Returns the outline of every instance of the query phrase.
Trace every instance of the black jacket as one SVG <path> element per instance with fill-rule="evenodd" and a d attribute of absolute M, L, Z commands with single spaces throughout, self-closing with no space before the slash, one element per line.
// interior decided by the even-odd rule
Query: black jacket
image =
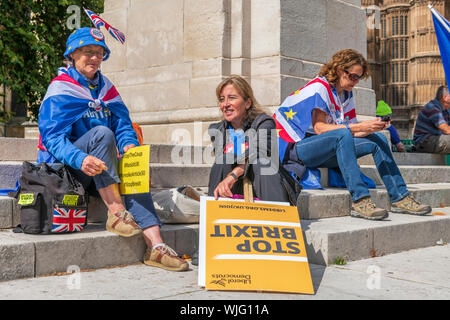
<path fill-rule="evenodd" d="M 252 121 L 245 121 L 243 127 L 245 138 L 248 143 L 248 148 L 238 157 L 232 153 L 224 154 L 224 149 L 227 141 L 226 136 L 229 123 L 225 120 L 210 125 L 208 132 L 210 134 L 214 149 L 215 157 L 215 162 L 211 170 L 209 182 L 209 189 L 208 193 L 211 197 L 216 187 L 237 164 L 246 164 L 244 173 L 233 186 L 232 190 L 233 194 L 243 194 L 242 178 L 247 176 L 252 182 L 255 196 L 262 200 L 289 202 L 295 206 L 301 187 L 281 165 L 279 160 L 277 139 L 275 121 L 269 116 L 265 114 L 260 114 Z"/>
<path fill-rule="evenodd" d="M 276 133 L 275 122 L 271 117 L 265 114 L 259 114 L 253 121 L 245 120 L 243 127 L 243 131 L 249 146 L 241 156 L 237 156 L 233 154 L 226 154 L 227 163 L 242 164 L 248 159 L 244 176 L 246 175 L 250 164 L 254 164 L 257 159 L 264 158 L 268 161 L 271 157 L 273 152 L 275 152 L 274 159 L 279 159 L 278 152 L 277 140 L 272 141 L 272 136 Z M 211 124 L 208 129 L 213 145 L 216 162 L 220 162 L 224 156 L 224 150 L 226 143 L 227 128 L 231 125 L 225 120 L 219 121 L 221 122 Z"/>

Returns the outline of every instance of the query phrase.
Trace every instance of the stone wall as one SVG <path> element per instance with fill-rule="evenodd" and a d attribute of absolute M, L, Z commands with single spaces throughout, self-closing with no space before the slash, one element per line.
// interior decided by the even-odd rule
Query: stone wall
<path fill-rule="evenodd" d="M 101 16 L 126 34 L 128 40 L 122 45 L 106 35 L 112 53 L 110 59 L 103 64 L 102 69 L 117 87 L 129 109 L 133 121 L 143 126 L 145 143 L 178 143 L 201 144 L 209 142 L 205 130 L 211 122 L 221 119 L 215 96 L 215 87 L 225 77 L 231 74 L 239 74 L 247 78 L 254 89 L 256 98 L 267 111 L 271 112 L 290 94 L 315 76 L 323 63 L 327 61 L 335 51 L 346 48 L 353 48 L 366 55 L 365 11 L 361 9 L 361 0 L 171 0 L 159 1 L 137 0 L 105 0 L 105 11 Z M 370 79 L 360 83 L 355 92 L 359 115 L 373 116 L 375 112 L 375 97 Z M 190 139 L 182 138 L 183 133 L 190 133 Z"/>

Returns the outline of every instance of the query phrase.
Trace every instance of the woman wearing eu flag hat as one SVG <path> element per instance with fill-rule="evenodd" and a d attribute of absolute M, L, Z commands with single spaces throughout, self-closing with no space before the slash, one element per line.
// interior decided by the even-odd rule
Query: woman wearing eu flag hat
<path fill-rule="evenodd" d="M 72 168 L 74 173 L 86 189 L 94 185 L 108 209 L 107 229 L 124 237 L 130 237 L 142 233 L 148 246 L 143 263 L 174 271 L 183 271 L 188 269 L 188 263 L 177 256 L 176 252 L 163 242 L 160 232 L 160 222 L 156 214 L 150 194 L 127 195 L 123 203 L 119 190 L 117 149 L 121 155 L 131 148 L 139 146 L 137 136 L 132 126 L 128 110 L 116 89 L 107 77 L 103 76 L 100 70 L 101 63 L 109 58 L 111 52 L 105 42 L 104 34 L 97 28 L 81 28 L 74 31 L 68 38 L 64 55 L 69 62 L 69 67 L 58 69 L 58 76 L 52 80 L 40 108 L 38 123 L 41 137 L 37 162 L 60 162 Z"/>

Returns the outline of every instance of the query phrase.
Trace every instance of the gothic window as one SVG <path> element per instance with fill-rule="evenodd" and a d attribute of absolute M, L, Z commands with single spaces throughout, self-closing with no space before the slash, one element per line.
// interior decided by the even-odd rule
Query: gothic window
<path fill-rule="evenodd" d="M 396 74 L 395 78 L 395 82 L 398 82 L 399 80 L 399 65 L 397 64 L 395 64 L 395 76 Z"/>
<path fill-rule="evenodd" d="M 398 82 L 399 80 L 399 65 L 398 63 L 394 63 L 392 66 L 392 82 Z"/>
<path fill-rule="evenodd" d="M 408 28 L 407 23 L 408 23 L 408 19 L 407 15 L 403 15 L 401 16 L 400 17 L 400 35 L 407 35 L 408 31 L 407 32 Z"/>
<path fill-rule="evenodd" d="M 399 105 L 403 105 L 403 100 L 404 88 L 402 87 L 398 90 L 400 91 L 399 94 Z"/>
<path fill-rule="evenodd" d="M 398 40 L 396 39 L 394 40 L 393 41 L 393 57 L 394 59 L 398 58 Z"/>
<path fill-rule="evenodd" d="M 408 66 L 405 62 L 405 71 L 404 69 L 405 73 L 405 77 L 404 75 L 405 82 L 408 82 Z"/>
<path fill-rule="evenodd" d="M 405 93 L 404 98 L 404 105 L 407 106 L 408 104 L 408 92 L 407 88 L 405 88 L 405 92 L 403 93 Z"/>
<path fill-rule="evenodd" d="M 398 35 L 399 33 L 399 29 L 398 16 L 396 16 L 395 19 L 395 35 Z"/>
<path fill-rule="evenodd" d="M 404 31 L 405 33 L 403 34 L 407 35 L 408 33 L 408 16 L 405 16 L 404 19 Z"/>
<path fill-rule="evenodd" d="M 404 16 L 400 16 L 400 34 L 403 35 L 404 33 L 403 34 L 404 30 Z"/>
<path fill-rule="evenodd" d="M 395 17 L 392 17 L 392 31 L 391 29 L 392 35 L 396 35 L 395 30 Z"/>
<path fill-rule="evenodd" d="M 400 58 L 404 58 L 404 41 L 402 38 L 400 41 Z"/>
<path fill-rule="evenodd" d="M 391 88 L 394 90 L 392 91 L 393 97 L 393 104 L 396 106 L 400 105 L 398 103 L 398 88 L 396 87 Z"/>
<path fill-rule="evenodd" d="M 400 63 L 400 82 L 403 82 L 404 80 L 404 64 L 402 63 Z"/>
<path fill-rule="evenodd" d="M 404 50 L 405 56 L 403 57 L 408 58 L 408 39 L 405 39 L 404 42 Z"/>
<path fill-rule="evenodd" d="M 392 76 L 392 82 L 395 82 L 395 64 L 392 64 L 392 74 L 391 72 Z"/>

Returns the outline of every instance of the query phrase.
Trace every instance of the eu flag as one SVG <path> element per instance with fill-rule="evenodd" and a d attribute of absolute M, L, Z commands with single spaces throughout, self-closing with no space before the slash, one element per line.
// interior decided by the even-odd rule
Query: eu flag
<path fill-rule="evenodd" d="M 431 10 L 435 29 L 436 36 L 440 51 L 445 74 L 447 83 L 447 85 L 450 85 L 450 22 L 441 15 L 431 6 L 429 6 Z"/>

